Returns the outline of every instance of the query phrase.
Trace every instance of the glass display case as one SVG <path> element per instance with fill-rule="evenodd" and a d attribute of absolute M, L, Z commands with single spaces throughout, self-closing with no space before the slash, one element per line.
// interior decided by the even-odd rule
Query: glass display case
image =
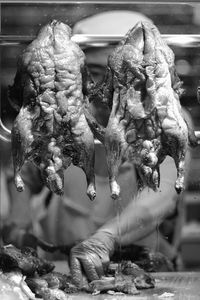
<path fill-rule="evenodd" d="M 200 5 L 199 1 L 102 1 L 51 1 L 0 1 L 1 26 L 0 31 L 0 71 L 1 101 L 0 105 L 1 115 L 0 143 L 1 165 L 1 189 L 0 193 L 1 215 L 1 230 L 3 225 L 13 212 L 9 200 L 10 193 L 6 185 L 8 180 L 4 174 L 8 173 L 5 169 L 9 163 L 11 155 L 10 136 L 13 121 L 17 113 L 8 100 L 8 86 L 12 85 L 16 73 L 18 57 L 27 46 L 36 36 L 41 27 L 54 19 L 68 24 L 72 29 L 72 38 L 86 53 L 86 49 L 115 47 L 124 36 L 122 28 L 118 31 L 112 28 L 112 20 L 108 26 L 107 34 L 105 24 L 99 24 L 97 32 L 94 24 L 84 32 L 73 30 L 81 21 L 93 16 L 111 11 L 134 12 L 151 20 L 158 28 L 163 38 L 174 52 L 176 69 L 179 76 L 183 83 L 184 92 L 180 100 L 182 106 L 186 108 L 191 115 L 197 137 L 200 138 L 200 105 L 197 98 L 197 91 L 200 84 Z M 200 269 L 199 251 L 200 247 L 200 216 L 199 212 L 200 204 L 200 150 L 198 146 L 191 150 L 191 159 L 187 181 L 186 190 L 182 193 L 180 209 L 183 214 L 179 225 L 169 222 L 169 226 L 177 226 L 177 232 L 174 238 L 174 244 L 179 244 L 182 257 L 186 270 L 193 270 Z M 41 224 L 43 221 L 42 217 L 51 198 L 47 190 L 36 194 L 37 201 L 30 200 L 34 213 L 32 217 L 37 219 L 36 212 L 40 215 Z M 80 205 L 66 200 L 65 207 L 73 213 L 83 209 Z M 88 64 L 91 74 L 98 77 L 99 69 Z M 87 208 L 82 212 L 90 219 Z M 45 193 L 45 205 L 42 198 Z M 123 27 L 124 20 L 119 20 Z M 77 191 L 80 185 L 77 181 Z M 40 233 L 40 227 L 35 230 Z M 26 215 L 30 213 L 27 208 Z M 53 205 L 51 213 L 53 217 Z M 40 203 L 44 204 L 43 209 Z M 106 219 L 106 214 L 102 217 Z M 51 237 L 47 239 L 51 242 Z M 104 32 L 100 33 L 102 28 Z M 102 220 L 98 221 L 100 225 Z M 158 239 L 155 243 L 159 243 Z"/>

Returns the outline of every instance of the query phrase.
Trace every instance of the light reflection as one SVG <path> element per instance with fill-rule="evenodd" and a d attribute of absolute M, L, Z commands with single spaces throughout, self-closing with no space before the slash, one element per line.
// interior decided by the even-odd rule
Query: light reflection
<path fill-rule="evenodd" d="M 163 35 L 163 37 L 169 45 L 174 45 L 182 47 L 200 46 L 200 35 L 186 34 L 175 34 L 173 35 Z"/>
<path fill-rule="evenodd" d="M 122 35 L 98 35 L 80 34 L 76 34 L 72 36 L 72 40 L 77 43 L 81 46 L 88 46 L 90 45 L 94 47 L 105 47 L 105 46 L 117 44 L 124 36 Z M 187 47 L 200 47 L 200 34 L 162 34 L 163 39 L 170 45 L 172 46 Z M 36 36 L 27 36 L 7 35 L 0 35 L 0 45 L 3 46 L 16 46 L 22 44 L 27 44 L 31 42 L 35 37 Z"/>

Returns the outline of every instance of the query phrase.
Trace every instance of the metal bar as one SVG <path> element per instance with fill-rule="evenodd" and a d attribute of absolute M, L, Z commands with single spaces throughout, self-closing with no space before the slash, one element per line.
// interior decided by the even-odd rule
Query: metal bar
<path fill-rule="evenodd" d="M 72 36 L 72 40 L 82 46 L 105 47 L 103 46 L 109 45 L 116 44 L 125 36 L 121 35 L 94 35 L 80 34 L 76 34 Z M 183 47 L 200 47 L 200 34 L 161 34 L 162 37 L 169 45 Z M 36 36 L 27 36 L 5 35 L 0 35 L 0 46 L 16 46 L 22 44 L 27 44 L 31 42 L 35 37 Z"/>
<path fill-rule="evenodd" d="M 186 0 L 179 1 L 173 0 L 157 0 L 151 1 L 145 0 L 147 1 L 141 0 L 136 1 L 132 0 L 114 0 L 116 1 L 110 0 L 78 0 L 80 1 L 72 0 L 67 0 L 69 1 L 63 0 L 15 0 L 0 0 L 0 3 L 6 4 L 10 3 L 17 4 L 15 3 L 22 4 L 71 4 L 75 4 L 73 5 L 80 4 L 107 4 L 105 5 L 112 4 L 118 5 L 123 4 L 145 4 L 149 5 L 154 4 L 188 4 L 190 5 L 199 3 L 199 0 L 194 0 L 190 1 Z"/>

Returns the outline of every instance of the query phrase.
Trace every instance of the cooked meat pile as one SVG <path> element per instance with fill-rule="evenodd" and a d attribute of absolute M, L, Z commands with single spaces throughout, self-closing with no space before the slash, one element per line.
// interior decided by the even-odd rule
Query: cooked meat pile
<path fill-rule="evenodd" d="M 11 245 L 0 247 L 0 268 L 3 272 L 5 279 L 12 279 L 13 276 L 18 276 L 23 275 L 24 282 L 20 282 L 19 286 L 23 292 L 28 295 L 30 300 L 29 295 L 24 288 L 24 285 L 27 284 L 31 291 L 37 296 L 45 300 L 68 299 L 66 293 L 71 293 L 79 291 L 72 282 L 72 278 L 71 277 L 61 273 L 52 271 L 56 267 L 49 261 L 45 260 L 38 257 L 37 253 L 34 249 L 30 248 L 25 248 L 22 250 L 20 250 L 15 247 Z M 35 297 L 30 298 L 35 300 Z M 2 277 L 0 273 L 0 279 Z"/>
<path fill-rule="evenodd" d="M 182 92 L 181 83 L 176 73 L 174 62 L 174 55 L 172 51 L 162 39 L 160 33 L 152 23 L 140 22 L 132 29 L 131 29 L 109 57 L 105 80 L 97 92 L 102 94 L 102 102 L 107 104 L 110 108 L 111 112 L 107 126 L 105 130 L 105 139 L 104 141 L 107 154 L 107 160 L 111 192 L 112 198 L 117 198 L 120 192 L 120 188 L 116 181 L 119 167 L 123 161 L 128 159 L 135 164 L 139 175 L 141 187 L 148 186 L 154 190 L 158 189 L 160 180 L 159 175 L 159 166 L 167 155 L 173 157 L 177 170 L 177 179 L 175 183 L 175 188 L 178 193 L 182 191 L 184 187 L 185 155 L 190 138 L 189 133 L 193 134 L 192 130 L 188 130 L 188 126 L 183 117 L 179 100 L 179 98 Z"/>
<path fill-rule="evenodd" d="M 9 93 L 11 101 L 15 107 L 20 107 L 19 113 L 14 123 L 12 130 L 12 142 L 15 182 L 18 191 L 24 190 L 24 184 L 19 172 L 26 160 L 32 161 L 40 170 L 45 183 L 50 190 L 58 194 L 63 194 L 63 181 L 64 177 L 63 172 L 71 163 L 80 167 L 85 172 L 88 185 L 87 194 L 93 200 L 95 196 L 94 167 L 94 139 L 85 117 L 84 111 L 88 104 L 87 93 L 92 82 L 86 67 L 84 54 L 77 44 L 71 40 L 71 30 L 69 26 L 55 20 L 41 29 L 37 37 L 25 50 L 19 59 L 17 72 L 15 77 L 14 84 L 10 89 Z"/>
<path fill-rule="evenodd" d="M 54 265 L 49 261 L 39 258 L 36 251 L 31 248 L 25 248 L 20 250 L 11 245 L 8 245 L 0 248 L 0 270 L 4 273 L 0 273 L 0 281 L 3 274 L 5 278 L 10 278 L 14 275 L 24 279 L 26 284 L 36 296 L 41 297 L 44 299 L 68 299 L 66 294 L 81 292 L 96 293 L 113 291 L 111 292 L 122 292 L 128 294 L 138 294 L 141 289 L 153 288 L 155 285 L 155 279 L 148 273 L 135 264 L 130 261 L 123 261 L 121 264 L 121 271 L 119 272 L 118 263 L 111 263 L 107 271 L 106 277 L 102 277 L 100 280 L 96 280 L 89 283 L 85 279 L 82 287 L 80 289 L 73 284 L 73 278 L 69 275 L 63 274 L 53 271 Z M 24 290 L 23 286 L 20 287 Z"/>
<path fill-rule="evenodd" d="M 155 281 L 153 277 L 134 263 L 130 261 L 122 261 L 120 264 L 116 263 L 110 263 L 107 272 L 108 277 L 104 277 L 99 280 L 95 280 L 90 283 L 89 282 L 89 286 L 93 292 L 101 291 L 105 292 L 111 290 L 117 292 L 122 292 L 128 294 L 137 294 L 140 292 L 137 290 L 153 288 L 155 287 Z"/>
<path fill-rule="evenodd" d="M 22 272 L 23 275 L 30 276 L 34 276 L 35 272 L 41 275 L 45 274 L 52 271 L 55 267 L 53 263 L 44 259 L 38 258 L 37 252 L 33 249 L 29 247 L 25 247 L 25 248 L 21 250 L 12 245 L 6 245 L 8 246 L 4 246 L 0 247 L 0 267 L 4 272 L 8 271 L 18 269 Z"/>

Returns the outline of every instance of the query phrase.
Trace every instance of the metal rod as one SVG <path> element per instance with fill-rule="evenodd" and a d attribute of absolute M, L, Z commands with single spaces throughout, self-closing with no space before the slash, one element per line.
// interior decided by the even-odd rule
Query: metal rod
<path fill-rule="evenodd" d="M 84 46 L 103 47 L 109 45 L 116 44 L 125 36 L 121 35 L 98 35 L 80 34 L 76 34 L 72 36 L 72 40 L 82 46 Z M 183 47 L 200 47 L 200 34 L 162 34 L 163 39 L 170 45 L 174 46 Z M 36 37 L 34 36 L 27 36 L 7 35 L 0 35 L 0 46 L 17 46 L 21 44 L 28 44 Z"/>
<path fill-rule="evenodd" d="M 114 0 L 116 1 L 110 0 L 78 0 L 80 1 L 72 0 L 67 0 L 69 1 L 63 0 L 14 0 L 0 0 L 0 3 L 6 3 L 6 4 L 10 3 L 17 4 L 15 3 L 24 4 L 51 4 L 75 4 L 73 5 L 80 4 L 113 4 L 117 5 L 124 4 L 144 4 L 148 5 L 155 4 L 188 4 L 190 5 L 199 3 L 199 0 L 193 0 L 190 2 L 187 0 L 178 1 L 174 0 L 157 0 L 151 1 L 145 0 L 147 1 L 141 0 L 136 1 L 132 0 Z"/>

